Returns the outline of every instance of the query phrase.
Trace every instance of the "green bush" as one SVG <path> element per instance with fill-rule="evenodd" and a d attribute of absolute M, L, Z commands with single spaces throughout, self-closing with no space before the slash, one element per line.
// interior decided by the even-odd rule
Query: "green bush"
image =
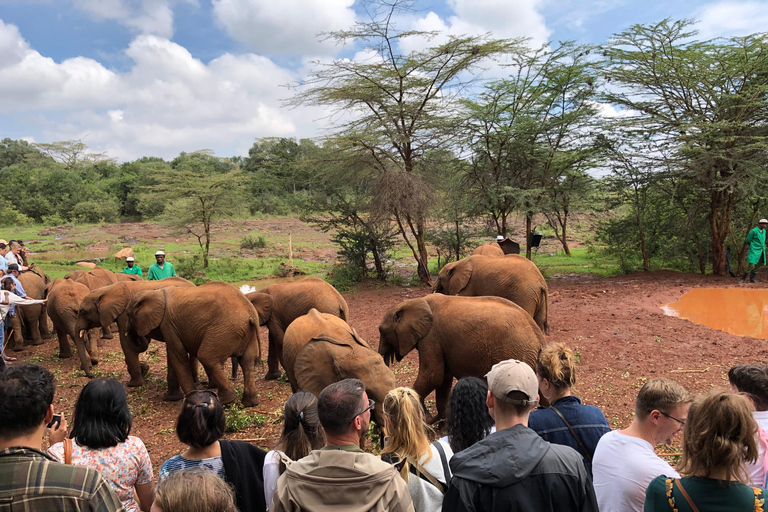
<path fill-rule="evenodd" d="M 239 406 L 234 405 L 226 412 L 225 427 L 225 432 L 239 432 L 251 426 L 261 427 L 265 424 L 267 418 L 265 415 L 257 413 L 250 414 Z"/>
<path fill-rule="evenodd" d="M 326 276 L 326 280 L 336 288 L 340 292 L 349 291 L 354 285 L 362 280 L 365 276 L 365 272 L 360 266 L 349 263 L 340 263 L 333 266 Z"/>
<path fill-rule="evenodd" d="M 68 222 L 57 213 L 54 213 L 50 215 L 44 215 L 42 218 L 42 223 L 46 226 L 59 226 L 67 223 Z"/>
<path fill-rule="evenodd" d="M 116 222 L 119 218 L 119 206 L 114 198 L 105 198 L 107 199 L 91 200 L 78 203 L 70 210 L 70 217 L 73 222 L 78 223 L 83 223 Z"/>
<path fill-rule="evenodd" d="M 257 249 L 266 248 L 267 243 L 264 236 L 260 236 L 256 237 L 249 234 L 242 238 L 240 244 L 240 249 L 248 249 L 252 250 Z"/>
<path fill-rule="evenodd" d="M 195 273 L 203 270 L 203 261 L 201 253 L 195 253 L 189 256 L 178 256 L 175 260 L 173 264 L 178 276 L 188 279 L 195 277 Z"/>
<path fill-rule="evenodd" d="M 22 226 L 31 224 L 33 219 L 19 212 L 17 209 L 10 205 L 6 204 L 0 208 L 0 225 L 5 226 Z"/>

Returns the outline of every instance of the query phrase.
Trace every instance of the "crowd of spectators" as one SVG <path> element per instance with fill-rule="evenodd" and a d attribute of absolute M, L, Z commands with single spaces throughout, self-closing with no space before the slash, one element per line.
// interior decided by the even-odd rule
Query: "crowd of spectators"
<path fill-rule="evenodd" d="M 633 422 L 623 430 L 611 430 L 600 408 L 584 405 L 572 392 L 576 382 L 574 353 L 563 344 L 550 344 L 540 355 L 536 370 L 517 360 L 501 361 L 482 379 L 468 377 L 458 380 L 450 396 L 445 437 L 430 442 L 421 396 L 406 386 L 391 390 L 380 405 L 369 399 L 363 381 L 349 378 L 326 387 L 318 397 L 304 391 L 293 394 L 285 404 L 282 435 L 269 453 L 243 441 L 224 440 L 225 414 L 216 392 L 205 390 L 187 393 L 176 422 L 177 438 L 189 448 L 162 463 L 155 486 L 151 461 L 142 440 L 130 434 L 133 423 L 123 386 L 113 379 L 92 379 L 79 394 L 70 430 L 63 415 L 55 414 L 54 376 L 42 366 L 31 364 L 8 366 L 0 375 L 0 511 L 9 510 L 242 511 L 500 511 L 504 510 L 610 512 L 643 511 L 763 511 L 768 467 L 768 366 L 736 365 L 728 371 L 729 389 L 715 389 L 695 399 L 675 381 L 662 378 L 649 379 L 637 393 Z M 373 410 L 382 406 L 384 439 L 379 456 L 362 450 Z M 675 468 L 655 453 L 656 445 L 669 442 L 683 429 L 682 456 Z M 46 431 L 51 447 L 42 451 Z"/>

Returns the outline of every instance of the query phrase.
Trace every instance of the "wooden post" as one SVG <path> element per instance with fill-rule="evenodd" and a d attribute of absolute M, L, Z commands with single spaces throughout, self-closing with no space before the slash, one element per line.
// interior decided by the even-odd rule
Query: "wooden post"
<path fill-rule="evenodd" d="M 292 245 L 292 233 L 289 233 L 289 253 L 290 267 L 292 270 L 294 266 L 293 264 Z"/>

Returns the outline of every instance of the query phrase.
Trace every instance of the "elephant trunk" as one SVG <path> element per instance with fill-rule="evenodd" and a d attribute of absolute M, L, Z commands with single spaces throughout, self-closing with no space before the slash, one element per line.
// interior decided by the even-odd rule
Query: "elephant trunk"
<path fill-rule="evenodd" d="M 433 293 L 439 293 L 444 294 L 446 293 L 443 285 L 442 284 L 441 279 L 438 277 L 433 288 Z"/>
<path fill-rule="evenodd" d="M 111 331 L 111 322 L 108 322 L 104 320 L 101 321 L 102 339 L 113 339 L 114 337 Z"/>
<path fill-rule="evenodd" d="M 382 334 L 379 341 L 378 352 L 382 357 L 386 366 L 390 366 L 394 362 L 396 354 L 394 348 L 387 341 L 383 334 Z"/>

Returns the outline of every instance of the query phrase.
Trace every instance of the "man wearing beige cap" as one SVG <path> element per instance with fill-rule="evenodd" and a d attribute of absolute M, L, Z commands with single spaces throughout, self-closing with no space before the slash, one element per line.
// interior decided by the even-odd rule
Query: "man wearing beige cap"
<path fill-rule="evenodd" d="M 595 494 L 580 454 L 570 447 L 546 442 L 527 426 L 529 415 L 538 403 L 538 379 L 528 364 L 511 359 L 496 364 L 486 376 L 489 388 L 486 404 L 498 430 L 472 446 L 454 455 L 450 460 L 450 468 L 453 474 L 450 487 L 443 502 L 442 512 L 464 511 L 531 510 L 539 511 L 586 512 L 598 511 Z"/>
<path fill-rule="evenodd" d="M 143 278 L 142 269 L 137 265 L 135 265 L 135 258 L 132 256 L 128 256 L 126 259 L 126 268 L 122 269 L 122 273 L 132 275 L 136 275 L 140 277 L 138 278 Z"/>
<path fill-rule="evenodd" d="M 745 246 L 748 250 L 747 261 L 748 262 L 746 271 L 738 283 L 744 283 L 748 274 L 750 278 L 750 283 L 755 283 L 757 273 L 761 267 L 766 264 L 766 227 L 768 227 L 768 219 L 763 218 L 758 221 L 758 226 L 750 230 L 745 240 Z"/>

